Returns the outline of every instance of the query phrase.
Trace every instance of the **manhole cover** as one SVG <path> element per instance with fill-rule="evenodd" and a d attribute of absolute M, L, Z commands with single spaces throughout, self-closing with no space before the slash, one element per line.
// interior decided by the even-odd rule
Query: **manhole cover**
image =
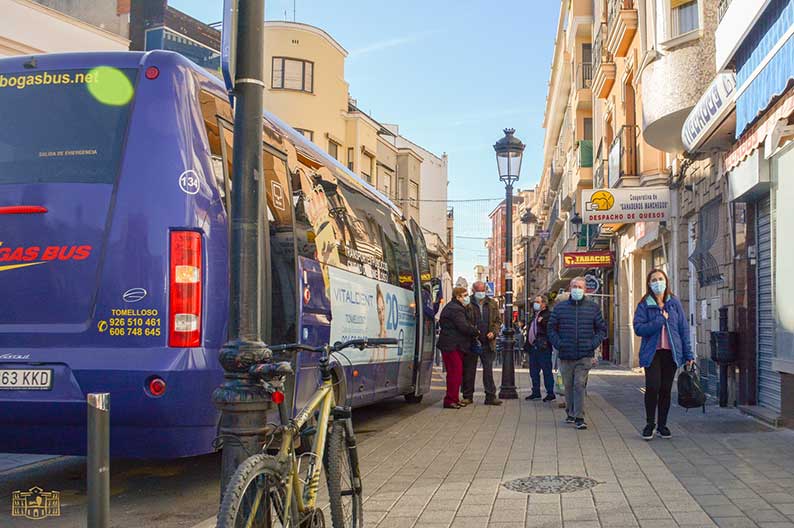
<path fill-rule="evenodd" d="M 542 476 L 534 476 L 517 479 L 503 483 L 504 487 L 513 491 L 530 494 L 532 493 L 545 494 L 556 494 L 574 492 L 589 489 L 601 483 L 593 479 L 585 477 L 562 475 L 546 475 Z"/>

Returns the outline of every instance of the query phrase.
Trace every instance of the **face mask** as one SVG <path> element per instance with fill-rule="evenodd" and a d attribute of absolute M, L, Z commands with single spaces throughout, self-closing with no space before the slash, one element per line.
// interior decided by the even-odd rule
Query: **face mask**
<path fill-rule="evenodd" d="M 666 281 L 662 280 L 659 280 L 659 281 L 651 283 L 651 289 L 655 294 L 659 295 L 663 294 L 666 288 Z"/>
<path fill-rule="evenodd" d="M 571 298 L 575 301 L 579 301 L 583 299 L 584 295 L 584 290 L 581 288 L 571 288 Z"/>
<path fill-rule="evenodd" d="M 469 304 L 470 302 L 470 297 L 468 296 L 464 296 L 461 301 L 464 306 Z"/>
<path fill-rule="evenodd" d="M 475 299 L 479 301 L 484 299 L 486 297 L 486 293 L 484 292 L 475 292 L 474 295 Z"/>
<path fill-rule="evenodd" d="M 535 302 L 533 305 L 534 310 L 537 312 L 541 311 L 541 307 L 540 303 Z"/>

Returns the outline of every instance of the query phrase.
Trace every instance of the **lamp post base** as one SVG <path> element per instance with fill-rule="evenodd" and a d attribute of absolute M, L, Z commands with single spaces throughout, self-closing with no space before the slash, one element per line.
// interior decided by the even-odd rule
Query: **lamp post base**
<path fill-rule="evenodd" d="M 512 387 L 502 386 L 500 390 L 498 395 L 499 399 L 505 400 L 514 399 L 518 399 L 518 395 L 516 387 Z"/>

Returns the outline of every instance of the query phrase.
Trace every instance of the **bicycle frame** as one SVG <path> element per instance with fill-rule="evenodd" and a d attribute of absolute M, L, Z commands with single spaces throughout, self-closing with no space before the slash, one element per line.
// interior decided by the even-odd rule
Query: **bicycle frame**
<path fill-rule="evenodd" d="M 281 445 L 277 457 L 281 463 L 290 464 L 290 473 L 287 477 L 287 489 L 286 504 L 290 505 L 294 496 L 298 511 L 302 513 L 315 507 L 328 430 L 328 425 L 331 412 L 335 405 L 335 398 L 332 380 L 324 381 L 309 402 L 296 417 L 283 426 Z M 294 438 L 317 410 L 320 412 L 311 452 L 315 455 L 310 458 L 306 484 L 302 490 L 298 471 L 299 467 L 294 449 Z M 285 524 L 288 524 L 292 509 L 288 507 L 285 510 Z M 285 412 L 280 409 L 280 413 L 283 417 Z M 284 407 L 284 402 L 278 407 Z"/>

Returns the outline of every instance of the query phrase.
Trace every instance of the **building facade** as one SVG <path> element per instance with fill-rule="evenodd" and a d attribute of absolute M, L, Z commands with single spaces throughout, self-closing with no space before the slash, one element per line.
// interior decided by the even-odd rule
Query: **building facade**
<path fill-rule="evenodd" d="M 122 2 L 103 3 L 94 6 L 94 15 L 88 22 L 83 17 L 87 2 L 37 2 L 26 0 L 0 0 L 0 57 L 6 56 L 62 52 L 89 51 L 127 51 L 130 45 L 123 22 L 128 20 L 128 15 L 117 11 L 126 7 Z M 102 28 L 92 23 L 92 21 L 106 20 L 110 27 Z M 70 4 L 75 9 L 67 10 Z"/>

